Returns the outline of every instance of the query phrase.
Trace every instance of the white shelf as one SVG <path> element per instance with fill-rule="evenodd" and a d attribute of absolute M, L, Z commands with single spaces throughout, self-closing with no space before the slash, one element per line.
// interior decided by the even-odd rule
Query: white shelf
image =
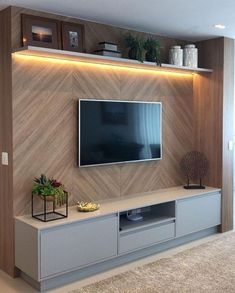
<path fill-rule="evenodd" d="M 200 72 L 204 73 L 202 72 L 208 73 L 212 73 L 213 71 L 212 69 L 200 68 L 196 68 L 184 66 L 178 66 L 170 64 L 162 64 L 162 67 L 174 70 L 178 70 L 176 69 L 182 70 L 196 72 L 200 73 Z"/>
<path fill-rule="evenodd" d="M 18 49 L 14 50 L 13 54 L 17 54 L 29 56 L 33 56 L 56 59 L 73 61 L 86 63 L 101 64 L 110 65 L 120 67 L 124 67 L 140 69 L 159 71 L 163 71 L 179 73 L 210 73 L 214 71 L 212 69 L 198 68 L 187 67 L 181 66 L 176 66 L 169 64 L 161 64 L 161 66 L 157 65 L 152 62 L 141 62 L 137 60 L 126 59 L 124 58 L 117 58 L 113 57 L 103 56 L 92 54 L 80 53 L 55 49 L 46 48 L 30 46 L 25 46 L 27 47 L 22 47 Z"/>

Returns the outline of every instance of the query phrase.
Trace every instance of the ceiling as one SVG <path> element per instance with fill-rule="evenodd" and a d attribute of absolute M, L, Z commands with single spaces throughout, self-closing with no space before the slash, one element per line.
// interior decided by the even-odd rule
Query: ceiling
<path fill-rule="evenodd" d="M 230 37 L 235 39 L 235 0 L 141 0 L 55 0 L 38 1 L 32 0 L 0 0 L 0 6 L 12 5 L 26 7 L 38 10 L 80 18 L 121 27 L 172 37 L 189 40 L 201 40 L 219 36 L 223 36 Z M 214 24 L 222 24 L 226 25 L 226 29 L 222 30 L 214 28 Z"/>

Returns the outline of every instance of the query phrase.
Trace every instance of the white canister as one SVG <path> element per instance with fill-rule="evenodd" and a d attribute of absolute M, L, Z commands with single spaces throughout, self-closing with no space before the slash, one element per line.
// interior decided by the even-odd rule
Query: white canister
<path fill-rule="evenodd" d="M 181 46 L 172 46 L 169 51 L 169 63 L 177 66 L 182 66 L 183 64 L 183 49 L 181 49 Z"/>
<path fill-rule="evenodd" d="M 198 66 L 198 50 L 195 46 L 194 44 L 188 44 L 187 46 L 186 44 L 183 50 L 183 64 L 184 66 L 197 68 Z"/>

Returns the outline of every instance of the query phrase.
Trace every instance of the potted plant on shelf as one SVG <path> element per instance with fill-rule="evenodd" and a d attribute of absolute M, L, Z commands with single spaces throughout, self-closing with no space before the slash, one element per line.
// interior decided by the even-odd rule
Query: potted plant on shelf
<path fill-rule="evenodd" d="M 48 201 L 54 202 L 55 204 L 61 206 L 65 204 L 66 202 L 66 193 L 64 185 L 56 180 L 52 178 L 53 179 L 48 179 L 43 173 L 39 178 L 35 178 L 34 181 L 32 193 L 35 194 Z"/>
<path fill-rule="evenodd" d="M 143 57 L 144 41 L 143 39 L 137 36 L 134 36 L 130 34 L 127 34 L 124 39 L 125 44 L 128 49 L 129 47 L 128 57 L 131 59 L 138 60 L 142 62 L 143 62 Z"/>
<path fill-rule="evenodd" d="M 160 41 L 151 37 L 150 37 L 145 41 L 144 45 L 144 49 L 147 51 L 145 55 L 145 60 L 151 62 L 157 62 L 155 63 L 160 64 L 160 53 L 161 45 Z"/>

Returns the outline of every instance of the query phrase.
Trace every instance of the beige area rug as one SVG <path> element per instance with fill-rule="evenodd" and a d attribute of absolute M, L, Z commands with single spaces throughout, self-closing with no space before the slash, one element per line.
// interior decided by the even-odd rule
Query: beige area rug
<path fill-rule="evenodd" d="M 71 291 L 69 293 L 120 293 L 155 293 L 153 292 L 168 293 L 174 292 L 181 293 L 231 293 L 235 293 L 235 233 L 231 233 L 213 241 L 201 245 L 177 254 L 169 258 L 164 258 L 154 262 L 124 273 L 117 275 L 82 288 Z"/>

